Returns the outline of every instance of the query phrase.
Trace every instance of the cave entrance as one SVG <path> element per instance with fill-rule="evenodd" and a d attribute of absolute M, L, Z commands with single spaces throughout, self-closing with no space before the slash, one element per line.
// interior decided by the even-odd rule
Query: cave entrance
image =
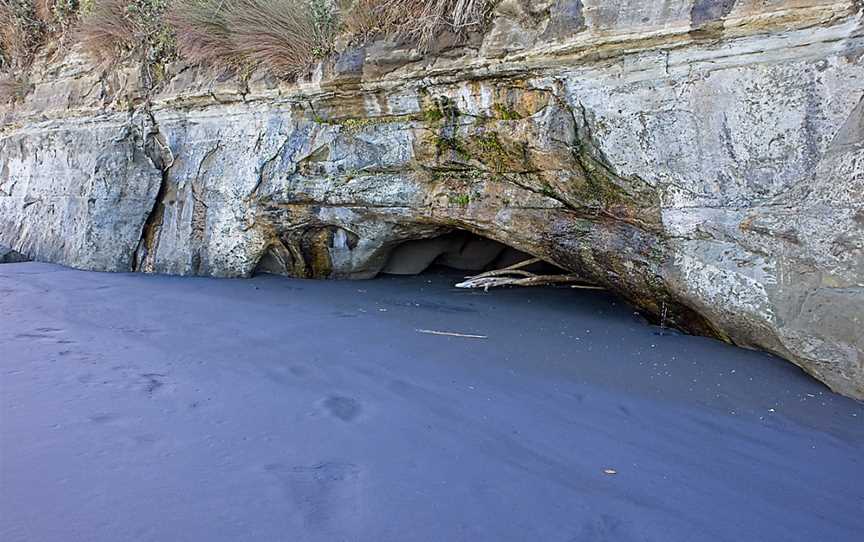
<path fill-rule="evenodd" d="M 444 234 L 433 238 L 406 241 L 394 247 L 380 273 L 386 275 L 419 275 L 429 270 L 442 270 L 457 271 L 470 277 L 457 285 L 466 288 L 485 288 L 509 285 L 541 285 L 568 282 L 576 282 L 576 278 L 563 269 L 543 260 L 494 240 L 461 230 Z"/>
<path fill-rule="evenodd" d="M 559 284 L 590 288 L 581 277 L 532 255 L 494 240 L 463 230 L 431 230 L 428 237 L 403 239 L 394 239 L 382 245 L 372 242 L 365 247 L 357 235 L 336 227 L 329 226 L 324 228 L 310 228 L 277 238 L 265 250 L 254 270 L 254 274 L 265 273 L 306 278 L 339 278 L 366 279 L 382 275 L 415 276 L 430 270 L 460 275 L 455 285 L 462 288 L 489 288 L 501 286 L 533 286 Z"/>

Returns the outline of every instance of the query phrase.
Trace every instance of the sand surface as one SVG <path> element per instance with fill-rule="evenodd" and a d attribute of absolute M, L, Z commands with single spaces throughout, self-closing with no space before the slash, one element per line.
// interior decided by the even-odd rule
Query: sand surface
<path fill-rule="evenodd" d="M 264 276 L 245 281 L 78 272 L 45 263 L 0 264 L 0 538 L 3 542 L 242 541 L 756 541 L 861 542 L 864 529 L 864 405 L 835 395 L 784 360 L 700 338 L 665 332 L 644 323 L 627 305 L 607 294 L 569 289 L 530 289 L 483 292 L 453 290 L 454 275 L 443 273 L 361 282 L 311 282 Z M 421 333 L 417 329 L 480 335 L 488 338 L 467 338 Z"/>

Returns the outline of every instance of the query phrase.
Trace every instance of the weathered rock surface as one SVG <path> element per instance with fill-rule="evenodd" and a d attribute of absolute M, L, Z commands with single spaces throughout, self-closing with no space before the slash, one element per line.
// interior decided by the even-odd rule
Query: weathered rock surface
<path fill-rule="evenodd" d="M 345 52 L 307 79 L 291 85 L 256 76 L 246 83 L 193 66 L 173 66 L 166 81 L 147 93 L 134 65 L 103 74 L 78 55 L 41 62 L 25 102 L 0 110 L 0 242 L 34 258 L 87 269 L 246 277 L 259 268 L 303 277 L 368 278 L 380 272 L 400 244 L 464 229 L 544 259 L 612 289 L 669 324 L 782 355 L 843 394 L 864 399 L 864 23 L 861 2 L 816 0 L 779 1 L 733 0 L 563 0 L 539 2 L 501 0 L 488 34 L 425 59 L 406 46 L 384 42 Z"/>

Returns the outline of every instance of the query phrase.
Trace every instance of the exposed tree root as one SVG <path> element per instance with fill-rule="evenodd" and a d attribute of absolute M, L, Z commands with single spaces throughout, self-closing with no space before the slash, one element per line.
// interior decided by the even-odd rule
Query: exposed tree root
<path fill-rule="evenodd" d="M 543 261 L 539 258 L 532 258 L 502 269 L 493 270 L 470 277 L 466 280 L 455 285 L 458 288 L 483 288 L 485 292 L 490 288 L 505 286 L 538 286 L 558 284 L 570 284 L 574 288 L 603 290 L 603 287 L 585 284 L 585 279 L 577 275 L 568 274 L 556 275 L 539 275 L 524 270 L 524 268 Z"/>

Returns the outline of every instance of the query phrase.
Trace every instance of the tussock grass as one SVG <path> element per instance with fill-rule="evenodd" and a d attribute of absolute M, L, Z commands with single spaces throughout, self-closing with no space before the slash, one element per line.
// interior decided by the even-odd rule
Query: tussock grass
<path fill-rule="evenodd" d="M 415 9 L 420 10 L 417 19 L 403 27 L 403 31 L 419 40 L 422 47 L 426 50 L 434 41 L 436 36 L 443 30 L 448 30 L 460 36 L 468 32 L 482 29 L 495 2 L 488 0 L 403 0 L 407 2 L 419 4 Z"/>
<path fill-rule="evenodd" d="M 330 5 L 323 0 L 235 0 L 227 16 L 233 43 L 238 54 L 253 68 L 265 68 L 277 76 L 292 77 L 306 70 L 318 59 L 324 58 L 331 53 L 336 30 L 335 18 Z"/>
<path fill-rule="evenodd" d="M 177 0 L 170 7 L 167 14 L 167 21 L 175 31 L 177 47 L 183 58 L 195 62 L 207 64 L 217 64 L 233 66 L 239 64 L 241 60 L 233 44 L 226 17 L 229 6 L 227 0 Z"/>
<path fill-rule="evenodd" d="M 41 43 L 46 30 L 44 22 L 40 20 L 35 4 L 30 0 L 0 0 L 0 58 L 0 66 L 9 69 L 20 69 L 29 65 L 37 48 Z"/>
<path fill-rule="evenodd" d="M 243 66 L 253 69 L 263 68 L 280 77 L 295 77 L 332 52 L 337 34 L 347 35 L 353 42 L 364 42 L 383 35 L 414 41 L 424 50 L 428 50 L 442 31 L 449 31 L 460 36 L 483 27 L 494 0 L 176 0 L 167 19 L 176 30 L 177 44 L 182 57 L 196 62 L 221 66 Z"/>
<path fill-rule="evenodd" d="M 231 66 L 241 65 L 252 69 L 263 68 L 280 77 L 293 77 L 306 70 L 317 60 L 331 54 L 337 29 L 336 11 L 330 0 L 178 0 L 170 12 L 169 20 L 176 30 L 178 46 L 183 57 L 198 62 Z"/>
<path fill-rule="evenodd" d="M 364 42 L 379 34 L 391 33 L 399 25 L 399 21 L 404 19 L 394 7 L 396 2 L 391 2 L 379 0 L 342 0 L 339 7 L 342 20 L 343 30 L 353 41 Z"/>
<path fill-rule="evenodd" d="M 75 33 L 76 38 L 82 45 L 82 49 L 93 57 L 104 62 L 116 61 L 136 52 L 141 54 L 141 59 L 149 65 L 161 62 L 172 57 L 174 49 L 173 32 L 166 24 L 165 14 L 170 0 L 89 0 L 82 11 L 81 18 Z"/>
<path fill-rule="evenodd" d="M 344 24 L 348 34 L 363 40 L 382 34 L 416 41 L 423 50 L 428 50 L 442 31 L 449 31 L 462 37 L 468 32 L 482 29 L 494 4 L 494 0 L 355 0 L 343 2 Z"/>
<path fill-rule="evenodd" d="M 132 21 L 127 15 L 127 8 L 128 2 L 124 0 L 99 0 L 92 3 L 84 14 L 75 32 L 75 38 L 81 45 L 82 50 L 94 58 L 104 62 L 115 59 L 122 52 L 134 48 L 136 44 L 136 30 Z"/>
<path fill-rule="evenodd" d="M 56 42 L 63 42 L 63 33 L 77 20 L 78 0 L 0 0 L 0 69 L 19 70 L 26 69 L 32 61 L 36 51 L 50 36 L 57 38 Z"/>
<path fill-rule="evenodd" d="M 106 64 L 136 55 L 149 68 L 161 66 L 177 54 L 193 62 L 249 70 L 263 69 L 279 77 L 294 78 L 334 51 L 337 38 L 343 36 L 353 43 L 362 43 L 384 35 L 415 43 L 423 50 L 428 52 L 443 31 L 460 36 L 482 28 L 496 0 L 0 0 L 0 70 L 17 70 L 26 68 L 45 36 L 56 30 L 75 26 L 74 37 L 92 57 Z"/>

